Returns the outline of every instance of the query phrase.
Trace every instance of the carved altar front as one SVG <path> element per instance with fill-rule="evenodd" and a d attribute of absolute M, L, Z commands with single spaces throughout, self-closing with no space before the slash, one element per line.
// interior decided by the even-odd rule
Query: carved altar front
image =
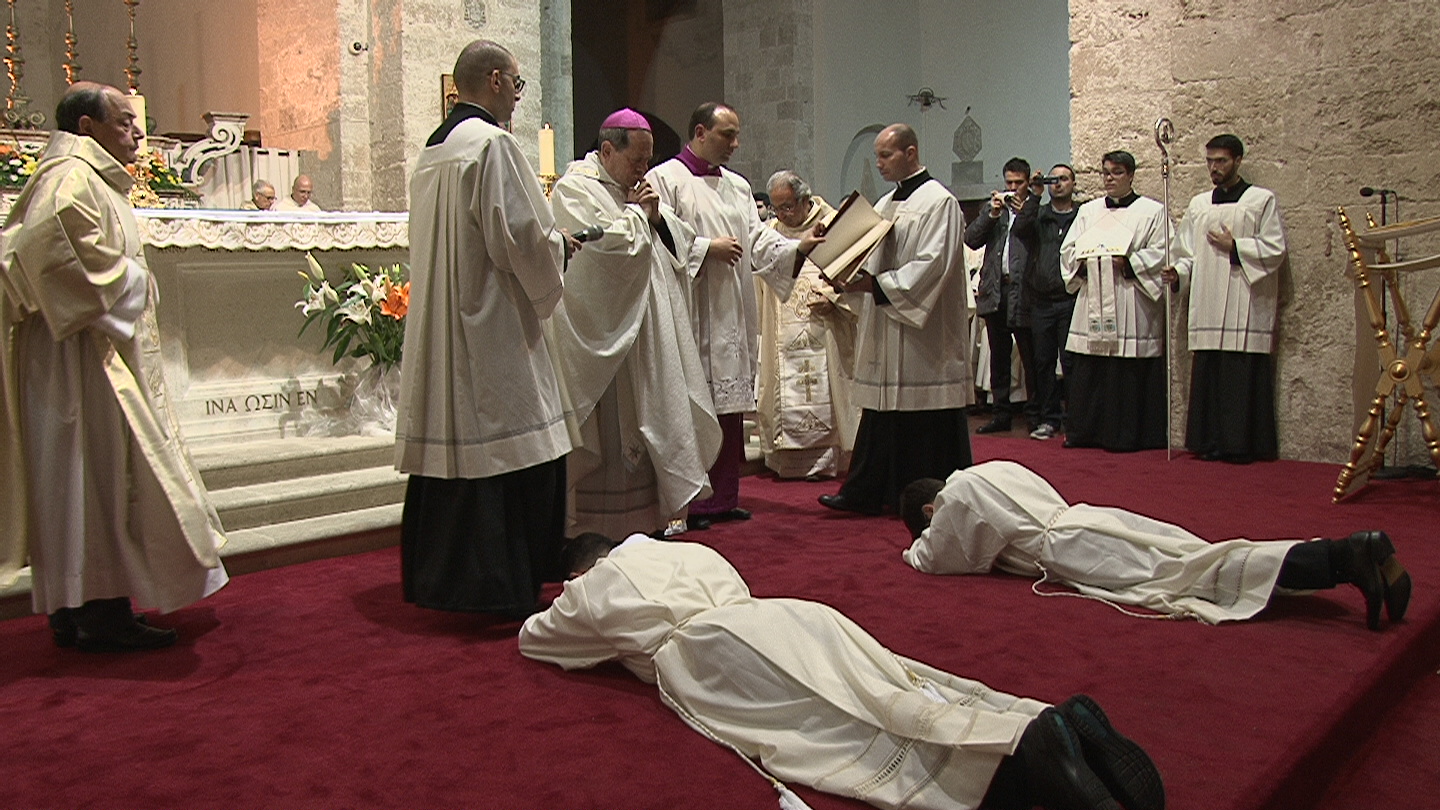
<path fill-rule="evenodd" d="M 320 351 L 323 336 L 317 329 L 298 336 L 303 318 L 295 307 L 304 285 L 299 276 L 309 250 L 338 283 L 340 269 L 355 263 L 375 265 L 409 262 L 407 213 L 330 213 L 318 215 L 209 210 L 136 210 L 148 262 L 160 290 L 158 313 L 168 386 L 188 441 L 197 444 L 252 438 L 279 438 L 292 434 L 306 408 L 339 407 L 340 376 L 361 370 L 364 364 L 349 359 L 333 366 L 329 352 Z"/>

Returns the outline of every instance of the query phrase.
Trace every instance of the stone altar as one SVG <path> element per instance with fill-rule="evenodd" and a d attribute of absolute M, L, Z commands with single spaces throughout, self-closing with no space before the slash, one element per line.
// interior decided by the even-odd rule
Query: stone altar
<path fill-rule="evenodd" d="M 305 285 L 298 274 L 305 269 L 304 252 L 311 251 L 335 284 L 351 262 L 373 266 L 408 262 L 408 215 L 404 213 L 341 213 L 307 214 L 239 211 L 146 209 L 136 211 L 148 263 L 160 290 L 158 314 L 168 390 L 187 439 L 193 445 L 279 438 L 292 435 L 305 407 L 339 407 L 338 379 L 346 373 L 362 371 L 366 362 L 347 359 L 332 365 L 329 351 L 320 351 L 324 333 L 312 326 L 302 338 L 298 333 L 305 320 L 295 306 Z"/>

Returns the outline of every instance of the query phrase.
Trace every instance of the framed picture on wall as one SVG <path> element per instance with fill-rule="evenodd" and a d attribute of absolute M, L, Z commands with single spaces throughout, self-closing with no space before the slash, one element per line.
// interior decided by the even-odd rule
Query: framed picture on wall
<path fill-rule="evenodd" d="M 443 120 L 448 117 L 454 105 L 458 99 L 458 94 L 452 74 L 445 73 L 441 77 L 441 92 L 442 110 L 441 119 Z"/>

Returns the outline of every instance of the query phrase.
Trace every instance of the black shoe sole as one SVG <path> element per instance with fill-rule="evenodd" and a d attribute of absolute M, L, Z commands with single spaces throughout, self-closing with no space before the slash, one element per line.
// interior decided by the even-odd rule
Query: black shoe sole
<path fill-rule="evenodd" d="M 1109 791 L 1128 810 L 1163 810 L 1165 803 L 1163 782 L 1153 762 L 1139 745 L 1116 731 L 1099 705 L 1089 696 L 1077 695 L 1058 707 L 1079 737 L 1086 760 Z"/>

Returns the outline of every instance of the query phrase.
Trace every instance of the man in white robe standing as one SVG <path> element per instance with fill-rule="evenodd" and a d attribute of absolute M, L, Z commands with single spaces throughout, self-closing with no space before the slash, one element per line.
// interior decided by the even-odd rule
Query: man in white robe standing
<path fill-rule="evenodd" d="M 1278 453 L 1272 356 L 1279 292 L 1279 271 L 1286 258 L 1286 241 L 1274 193 L 1248 183 L 1239 174 L 1245 147 L 1237 136 L 1223 133 L 1206 143 L 1206 162 L 1214 189 L 1193 197 L 1177 230 L 1176 272 L 1165 277 L 1175 280 L 1181 293 L 1189 287 L 1188 347 L 1193 353 L 1186 447 L 1202 459 L 1244 463 L 1257 459 L 1275 459 Z"/>
<path fill-rule="evenodd" d="M 1066 382 L 1070 400 L 1064 447 L 1101 447 L 1115 452 L 1167 447 L 1167 399 L 1168 373 L 1164 356 L 1167 327 L 1162 277 L 1165 268 L 1164 231 L 1168 214 L 1161 203 L 1133 192 L 1135 162 L 1131 153 L 1114 150 L 1101 159 L 1105 195 L 1082 205 L 1060 248 L 1067 290 L 1078 293 L 1066 348 L 1073 353 L 1073 379 Z"/>
<path fill-rule="evenodd" d="M 874 515 L 886 507 L 897 508 L 901 489 L 916 478 L 943 476 L 972 462 L 965 408 L 974 398 L 963 244 L 964 218 L 956 198 L 919 163 L 917 136 L 909 126 L 896 123 L 884 129 L 875 139 L 876 164 L 883 178 L 898 185 L 875 206 L 881 215 L 894 222 L 894 227 L 868 259 L 865 270 L 843 288 L 859 313 L 853 395 L 862 412 L 849 474 L 838 494 L 818 496 L 820 503 L 832 509 Z"/>
<path fill-rule="evenodd" d="M 807 260 L 788 301 L 781 301 L 767 285 L 756 284 L 760 316 L 760 344 L 757 417 L 766 466 L 782 478 L 831 478 L 846 471 L 860 412 L 851 405 L 850 389 L 854 362 L 855 314 L 837 302 L 841 298 L 821 276 L 818 267 Z M 770 177 L 767 187 L 775 216 L 766 224 L 788 238 L 801 238 L 836 211 L 795 172 L 783 169 Z"/>
<path fill-rule="evenodd" d="M 709 486 L 706 472 L 720 449 L 720 431 L 690 324 L 687 300 L 689 254 L 694 244 L 694 232 L 665 205 L 644 178 L 653 154 L 653 134 L 644 116 L 627 108 L 611 114 L 600 126 L 597 149 L 571 164 L 555 185 L 551 200 L 557 223 L 574 234 L 592 227 L 600 229 L 567 266 L 563 308 L 551 320 L 561 377 L 582 437 L 567 463 L 571 497 L 571 533 L 596 532 L 618 536 L 662 530 Z"/>
<path fill-rule="evenodd" d="M 402 580 L 405 600 L 426 608 L 523 616 L 533 612 L 541 583 L 559 576 L 559 548 L 564 536 L 566 475 L 564 458 L 573 441 L 543 324 L 560 302 L 567 236 L 557 228 L 549 205 L 515 138 L 499 125 L 509 121 L 524 85 L 514 55 L 496 43 L 478 39 L 463 49 L 453 70 L 459 101 L 418 157 L 410 188 L 411 299 L 407 318 L 396 429 L 396 468 L 410 474 L 401 527 Z"/>
<path fill-rule="evenodd" d="M 915 542 L 902 553 L 904 561 L 921 572 L 936 574 L 981 574 L 997 569 L 1075 588 L 1080 594 L 1113 604 L 1136 605 L 1173 616 L 1194 618 L 1207 623 L 1250 619 L 1266 606 L 1277 589 L 1311 591 L 1353 583 L 1366 599 L 1367 625 L 1377 631 L 1382 602 L 1392 623 L 1403 619 L 1411 592 L 1411 579 L 1395 556 L 1392 541 L 1382 532 L 1360 532 L 1343 539 L 1253 541 L 1239 538 L 1210 544 L 1182 528 L 1118 508 L 1067 503 L 1044 478 L 1014 461 L 992 461 L 954 472 L 945 482 L 925 478 L 906 487 L 902 516 Z"/>
<path fill-rule="evenodd" d="M 10 211 L 0 238 L 0 563 L 0 585 L 12 584 L 29 556 L 34 610 L 48 613 L 56 644 L 86 651 L 146 650 L 171 645 L 178 635 L 134 615 L 133 607 L 174 611 L 216 591 L 228 580 L 217 550 L 225 542 L 220 523 L 185 445 L 166 395 L 156 310 L 158 291 L 148 270 L 128 194 L 133 182 L 124 165 L 134 161 L 141 134 L 131 107 L 117 88 L 86 82 L 72 84 L 56 108 L 57 125 L 38 167 Z"/>
<path fill-rule="evenodd" d="M 809 234 L 800 242 L 787 239 L 761 223 L 749 182 L 725 167 L 739 143 L 740 122 L 737 111 L 720 102 L 705 102 L 692 113 L 688 134 L 692 137 L 679 155 L 653 168 L 646 177 L 663 202 L 693 229 L 697 237 L 690 257 L 692 326 L 723 435 L 720 453 L 709 473 L 713 496 L 690 505 L 689 521 L 692 528 L 707 528 L 712 522 L 749 519 L 750 512 L 739 507 L 739 478 L 744 456 L 743 414 L 754 409 L 759 325 L 754 279 L 765 281 L 781 300 L 788 300 L 806 254 L 816 238 Z"/>
<path fill-rule="evenodd" d="M 736 570 L 714 550 L 695 543 L 663 543 L 635 535 L 617 547 L 604 537 L 585 535 L 570 544 L 568 566 L 574 575 L 549 609 L 526 620 L 518 640 L 522 655 L 575 670 L 616 659 L 643 681 L 658 685 L 661 699 L 697 731 L 759 764 L 772 779 L 797 782 L 886 808 L 1139 808 L 1161 810 L 1165 796 L 1160 776 L 1141 747 L 1118 734 L 1093 699 L 1078 695 L 1058 707 L 1004 693 L 893 653 L 845 616 L 825 604 L 795 599 L 755 599 Z"/>

